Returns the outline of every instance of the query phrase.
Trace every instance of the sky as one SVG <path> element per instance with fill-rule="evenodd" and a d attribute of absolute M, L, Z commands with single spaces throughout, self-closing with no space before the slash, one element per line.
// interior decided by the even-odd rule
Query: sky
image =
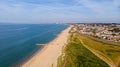
<path fill-rule="evenodd" d="M 119 23 L 120 21 L 120 0 L 0 0 L 0 22 L 7 23 L 5 22 L 22 23 L 94 23 L 92 22 L 101 23 Z"/>

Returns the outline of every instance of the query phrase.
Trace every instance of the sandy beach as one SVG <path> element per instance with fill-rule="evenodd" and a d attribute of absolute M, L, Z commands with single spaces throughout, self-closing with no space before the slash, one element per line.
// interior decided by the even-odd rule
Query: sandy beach
<path fill-rule="evenodd" d="M 34 56 L 24 64 L 23 63 L 22 67 L 57 67 L 57 58 L 61 55 L 62 51 L 62 47 L 64 46 L 68 39 L 69 35 L 69 33 L 68 33 L 71 27 L 68 27 L 68 28 L 62 31 L 54 40 L 47 44 L 46 44 L 42 50 L 38 51 L 38 54 L 37 52 L 35 56 Z"/>

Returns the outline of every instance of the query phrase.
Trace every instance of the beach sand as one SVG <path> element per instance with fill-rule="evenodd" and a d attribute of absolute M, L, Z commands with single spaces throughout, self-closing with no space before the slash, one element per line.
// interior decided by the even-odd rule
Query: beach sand
<path fill-rule="evenodd" d="M 24 64 L 23 63 L 22 67 L 57 67 L 57 58 L 61 55 L 62 51 L 62 48 L 65 44 L 65 42 L 66 44 L 69 37 L 69 33 L 68 33 L 71 27 L 68 27 L 68 28 L 62 31 L 54 40 L 47 44 L 46 44 L 42 50 L 38 51 L 38 53 L 37 53 L 29 60 Z"/>

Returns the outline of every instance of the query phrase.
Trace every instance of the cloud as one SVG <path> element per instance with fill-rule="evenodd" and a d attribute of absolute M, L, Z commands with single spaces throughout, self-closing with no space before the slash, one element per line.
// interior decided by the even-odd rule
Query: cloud
<path fill-rule="evenodd" d="M 95 11 L 96 15 L 95 18 L 103 18 L 100 20 L 104 19 L 102 20 L 107 20 L 105 19 L 110 20 L 112 19 L 115 20 L 113 19 L 118 20 L 120 21 L 119 16 L 120 18 L 120 13 L 118 9 L 120 8 L 118 8 L 120 4 L 120 0 L 77 0 L 79 3 L 92 10 Z M 101 1 L 101 2 L 100 3 L 100 1 Z"/>
<path fill-rule="evenodd" d="M 120 18 L 119 12 L 120 14 L 119 10 L 120 2 L 117 2 L 120 0 L 107 0 L 105 1 L 101 0 L 101 2 L 97 0 L 42 0 L 44 1 L 38 0 L 2 0 L 0 4 L 0 21 L 3 22 L 35 22 L 39 23 L 40 22 L 90 22 L 103 21 L 107 21 L 116 22 L 120 21 L 119 16 Z"/>
<path fill-rule="evenodd" d="M 118 8 L 117 8 L 120 3 L 118 4 L 118 1 L 117 0 L 114 1 L 114 0 L 104 0 L 104 1 L 103 0 L 78 0 L 79 3 L 83 4 L 84 6 L 86 6 L 87 8 L 89 8 L 95 11 L 98 12 L 98 15 L 100 13 L 100 14 L 102 13 L 105 14 L 105 13 L 111 12 L 111 13 L 115 11 L 116 13 Z M 100 1 L 102 1 L 101 3 Z M 118 5 L 117 4 L 118 4 Z"/>

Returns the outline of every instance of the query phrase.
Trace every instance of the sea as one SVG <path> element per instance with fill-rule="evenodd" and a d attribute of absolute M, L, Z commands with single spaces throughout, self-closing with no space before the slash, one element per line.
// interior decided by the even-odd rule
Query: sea
<path fill-rule="evenodd" d="M 53 40 L 60 32 L 68 27 L 68 25 L 64 24 L 19 24 L 1 23 L 0 26 L 0 67 L 14 67 L 18 64 L 20 64 L 20 63 L 28 58 L 34 54 L 34 53 L 42 48 L 42 46 L 38 45 L 35 44 L 45 44 Z"/>

